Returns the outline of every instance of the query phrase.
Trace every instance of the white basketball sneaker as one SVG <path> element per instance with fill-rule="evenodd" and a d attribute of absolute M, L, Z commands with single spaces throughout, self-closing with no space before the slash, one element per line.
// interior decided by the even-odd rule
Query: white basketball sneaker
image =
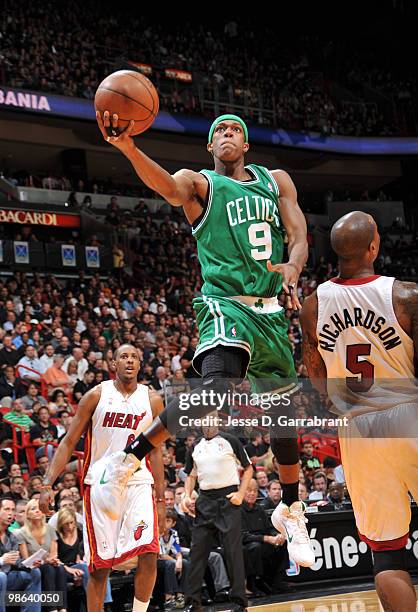
<path fill-rule="evenodd" d="M 315 556 L 306 527 L 307 520 L 304 515 L 307 506 L 301 501 L 296 501 L 289 507 L 281 501 L 271 516 L 272 523 L 276 530 L 286 537 L 289 557 L 297 564 L 304 567 L 309 567 L 313 565 L 315 561 Z"/>
<path fill-rule="evenodd" d="M 118 451 L 97 461 L 92 467 L 91 471 L 91 475 L 93 482 L 91 489 L 91 498 L 97 506 L 99 510 L 103 511 L 110 519 L 117 520 L 120 516 L 122 504 L 122 500 L 128 481 L 134 473 L 140 466 L 141 462 L 132 454 L 127 454 L 123 451 Z"/>

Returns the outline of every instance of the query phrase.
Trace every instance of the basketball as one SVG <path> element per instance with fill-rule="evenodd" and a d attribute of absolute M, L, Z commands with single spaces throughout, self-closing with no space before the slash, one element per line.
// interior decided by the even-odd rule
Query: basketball
<path fill-rule="evenodd" d="M 110 116 L 117 113 L 119 133 L 128 127 L 130 121 L 134 120 L 135 124 L 132 135 L 137 135 L 147 130 L 153 123 L 158 113 L 159 107 L 159 100 L 157 90 L 148 78 L 136 71 L 120 70 L 109 75 L 101 82 L 96 92 L 94 102 L 96 111 L 100 112 L 109 111 Z"/>

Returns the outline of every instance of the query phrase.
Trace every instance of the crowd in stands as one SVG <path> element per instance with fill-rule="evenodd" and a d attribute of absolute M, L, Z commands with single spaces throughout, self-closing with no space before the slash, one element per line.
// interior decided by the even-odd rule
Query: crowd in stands
<path fill-rule="evenodd" d="M 0 178 L 4 178 L 13 186 L 29 187 L 47 189 L 62 191 L 74 192 L 72 197 L 68 202 L 70 206 L 82 206 L 83 200 L 77 200 L 76 192 L 85 192 L 93 194 L 107 194 L 111 195 L 115 194 L 127 196 L 148 198 L 153 197 L 154 193 L 143 184 L 138 182 L 134 184 L 116 184 L 110 177 L 105 180 L 100 180 L 95 178 L 71 179 L 64 175 L 57 176 L 54 172 L 50 172 L 43 174 L 39 173 L 32 173 L 26 170 L 12 170 L 5 165 L 0 168 Z"/>
<path fill-rule="evenodd" d="M 0 281 L 0 448 L 19 446 L 14 460 L 4 459 L 5 450 L 1 451 L 2 476 L 0 486 L 3 499 L 0 506 L 0 529 L 6 530 L 12 522 L 17 529 L 10 538 L 13 550 L 18 550 L 20 560 L 35 552 L 33 534 L 43 533 L 43 546 L 48 552 L 46 562 L 30 572 L 33 589 L 65 590 L 67 582 L 84 589 L 87 576 L 78 528 L 82 504 L 77 455 L 56 488 L 56 508 L 59 513 L 44 526 L 45 520 L 37 505 L 41 481 L 57 444 L 66 433 L 82 396 L 101 381 L 115 378 L 112 354 L 123 342 L 135 343 L 143 359 L 138 381 L 153 388 L 165 398 L 188 389 L 195 375 L 192 361 L 198 338 L 192 303 L 201 283 L 194 242 L 178 221 L 168 219 L 159 225 L 145 215 L 139 238 L 139 253 L 132 276 L 125 273 L 103 280 L 97 275 L 61 281 L 54 277 L 36 274 L 31 278 L 20 272 Z M 156 587 L 156 599 L 166 590 L 161 605 L 168 609 L 182 606 L 193 520 L 189 509 L 181 505 L 185 475 L 183 470 L 186 454 L 200 432 L 190 431 L 186 438 L 171 438 L 163 448 L 166 484 L 167 528 L 161 539 L 160 575 L 170 559 L 179 564 L 179 549 L 182 556 L 182 580 Z M 269 447 L 269 439 L 265 432 L 243 431 L 243 439 L 254 467 L 254 479 L 242 507 L 247 520 L 245 533 L 250 532 L 252 512 L 270 512 L 281 498 L 276 464 Z M 338 462 L 338 455 L 327 457 L 305 445 L 301 451 L 300 494 L 309 503 L 334 504 L 342 509 L 348 501 L 343 482 L 334 472 Z M 262 580 L 258 574 L 248 576 L 248 592 L 259 594 L 282 588 L 287 561 L 282 551 L 281 563 L 268 566 L 277 570 Z M 300 297 L 309 295 L 320 281 L 336 272 L 328 265 L 311 272 L 303 270 L 298 289 Z M 288 310 L 289 332 L 299 376 L 307 376 L 301 361 L 301 331 L 298 315 Z M 321 413 L 321 400 L 314 391 L 307 390 L 296 402 L 297 417 Z M 216 580 L 207 580 L 207 598 L 221 600 L 228 588 L 227 573 L 221 580 L 213 569 Z M 320 434 L 314 427 L 300 433 L 317 445 Z M 264 525 L 272 542 L 276 536 L 266 513 Z M 23 449 L 22 441 L 33 450 L 31 462 Z M 250 409 L 246 406 L 231 406 L 231 414 Z M 84 450 L 82 438 L 76 451 Z M 9 552 L 0 549 L 0 558 Z M 112 601 L 110 590 L 106 602 Z M 318 477 L 326 472 L 326 480 Z"/>
<path fill-rule="evenodd" d="M 33 174 L 25 170 L 13 170 L 4 163 L 0 167 L 0 178 L 4 178 L 13 186 L 30 187 L 69 192 L 65 205 L 71 208 L 86 209 L 94 209 L 97 204 L 95 200 L 95 194 L 108 194 L 112 196 L 107 207 L 109 211 L 113 208 L 118 211 L 119 215 L 130 211 L 121 211 L 116 196 L 136 197 L 162 200 L 160 196 L 138 181 L 134 184 L 115 184 L 110 177 L 105 181 L 100 181 L 96 179 L 85 179 L 71 178 L 51 172 L 44 174 L 39 173 Z M 391 185 L 374 190 L 364 189 L 359 190 L 341 189 L 328 189 L 322 194 L 314 193 L 304 190 L 302 202 L 304 212 L 315 212 L 320 213 L 326 205 L 332 202 L 355 201 L 364 201 L 385 202 L 401 198 Z M 148 212 L 146 205 L 138 203 L 137 207 L 134 208 L 134 212 L 143 214 Z M 79 192 L 89 194 L 82 197 Z"/>
<path fill-rule="evenodd" d="M 137 254 L 131 275 L 125 270 L 102 281 L 98 273 L 88 278 L 81 272 L 79 278 L 64 280 L 38 274 L 30 278 L 20 271 L 0 280 L 0 448 L 19 446 L 17 456 L 7 461 L 0 453 L 1 474 L 0 532 L 12 524 L 19 529 L 11 540 L 11 550 L 19 551 L 19 560 L 35 551 L 28 546 L 32 530 L 43 530 L 44 519 L 36 505 L 42 479 L 56 446 L 68 429 L 81 397 L 94 386 L 115 376 L 112 358 L 114 350 L 124 342 L 135 343 L 143 361 L 138 381 L 149 386 L 166 399 L 174 393 L 188 391 L 194 375 L 192 361 L 198 338 L 192 304 L 201 284 L 195 244 L 181 216 L 171 215 L 159 220 L 142 209 L 134 220 L 139 231 L 132 233 L 133 249 Z M 185 458 L 200 432 L 190 430 L 184 438 L 171 438 L 163 448 L 168 515 L 166 531 L 162 534 L 158 584 L 154 599 L 167 609 L 182 605 L 193 522 L 190 509 L 182 506 Z M 77 524 L 81 521 L 81 488 L 78 459 L 76 454 L 70 467 L 75 471 L 65 473 L 57 487 L 57 515 L 47 522 L 58 531 L 45 531 L 48 561 L 25 576 L 33 590 L 53 584 L 64 590 L 67 583 L 84 590 L 87 576 Z M 335 431 L 306 428 L 301 431 L 300 497 L 312 505 L 327 505 L 336 509 L 350 508 L 350 504 L 336 450 Z M 254 477 L 243 504 L 244 546 L 262 535 L 275 542 L 276 535 L 267 518 L 281 498 L 277 464 L 272 455 L 266 432 L 245 430 L 241 434 L 254 469 Z M 280 556 L 261 570 L 247 567 L 247 589 L 254 595 L 283 589 L 287 562 L 285 550 L 281 548 Z M 404 254 L 414 246 L 401 228 L 394 227 L 382 235 L 382 252 L 378 262 L 384 272 L 404 259 Z M 297 294 L 303 300 L 322 282 L 337 274 L 334 265 L 322 258 L 313 268 L 302 270 Z M 209 565 L 213 574 L 207 581 L 205 598 L 221 601 L 228 589 L 228 578 L 225 568 L 219 575 L 220 549 L 215 549 Z M 322 400 L 315 391 L 305 389 L 295 400 L 295 417 L 326 416 Z M 286 310 L 297 373 L 303 380 L 307 371 L 301 362 L 301 329 L 297 312 Z M 250 532 L 254 513 L 263 517 L 264 533 Z M 9 560 L 9 550 L 0 550 L 4 563 L 0 571 L 0 589 Z M 117 201 L 113 196 L 107 212 L 120 216 Z M 230 415 L 245 414 L 249 407 L 230 406 Z M 31 463 L 22 447 L 22 436 L 32 451 Z M 172 571 L 181 557 L 182 573 Z M 323 433 L 328 436 L 327 447 L 322 447 Z M 106 601 L 110 605 L 112 594 L 109 586 Z M 245 381 L 239 391 L 249 390 Z M 76 450 L 83 452 L 83 439 Z"/>
<path fill-rule="evenodd" d="M 359 94 L 355 76 L 361 81 L 370 73 L 362 66 L 367 63 L 367 50 L 349 79 L 342 61 L 336 62 L 343 43 L 318 40 L 316 36 L 290 38 L 282 45 L 275 28 L 266 23 L 259 29 L 252 23 L 231 21 L 210 26 L 193 23 L 186 25 L 152 23 L 132 13 L 110 18 L 103 16 L 99 2 L 77 3 L 71 14 L 66 16 L 65 26 L 50 3 L 32 3 L 25 1 L 0 16 L 1 54 L 0 83 L 11 87 L 24 88 L 92 99 L 101 80 L 117 67 L 129 67 L 128 60 L 153 66 L 152 78 L 160 93 L 160 107 L 171 112 L 198 113 L 213 117 L 216 108 L 223 110 L 241 109 L 241 114 L 249 121 L 291 129 L 320 131 L 324 134 L 371 135 L 391 135 L 400 132 L 391 108 L 380 108 L 375 100 L 368 103 L 363 89 Z M 416 79 L 402 77 L 398 83 L 394 74 L 389 85 L 382 79 L 383 70 L 376 70 L 370 78 L 387 95 L 397 91 L 397 102 L 416 95 Z M 193 84 L 169 81 L 164 76 L 165 68 L 183 69 L 192 72 Z M 336 97 L 333 79 L 342 80 L 346 88 L 352 84 L 355 93 Z M 123 48 L 120 39 L 120 31 L 124 31 Z M 85 26 L 95 22 L 95 29 Z"/>
<path fill-rule="evenodd" d="M 381 246 L 377 262 L 377 268 L 381 274 L 383 274 L 406 280 L 416 281 L 418 270 L 418 233 L 407 228 L 401 227 L 392 229 L 383 234 L 381 242 Z"/>

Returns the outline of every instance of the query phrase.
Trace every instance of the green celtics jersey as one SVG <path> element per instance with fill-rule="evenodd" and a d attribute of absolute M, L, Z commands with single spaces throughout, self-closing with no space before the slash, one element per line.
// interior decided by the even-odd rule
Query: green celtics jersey
<path fill-rule="evenodd" d="M 274 264 L 283 262 L 283 232 L 278 207 L 278 188 L 270 172 L 264 167 L 249 164 L 246 168 L 253 177 L 252 181 L 239 181 L 208 170 L 201 171 L 209 181 L 209 191 L 207 208 L 201 220 L 193 230 L 193 234 L 197 240 L 198 254 L 204 282 L 202 293 L 209 296 L 230 296 L 247 295 L 265 297 L 273 297 L 281 291 L 281 275 L 267 271 L 266 263 L 270 259 Z"/>

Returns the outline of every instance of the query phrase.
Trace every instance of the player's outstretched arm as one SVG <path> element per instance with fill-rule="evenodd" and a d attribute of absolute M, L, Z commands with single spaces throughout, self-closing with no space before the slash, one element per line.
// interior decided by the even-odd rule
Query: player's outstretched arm
<path fill-rule="evenodd" d="M 40 504 L 41 511 L 45 513 L 49 512 L 49 503 L 51 499 L 51 490 L 53 484 L 65 468 L 82 434 L 88 425 L 100 399 L 101 390 L 99 385 L 86 393 L 81 399 L 68 431 L 58 447 L 55 453 L 51 463 L 43 480 L 44 491 L 41 493 Z"/>
<path fill-rule="evenodd" d="M 287 172 L 280 170 L 276 170 L 271 173 L 279 188 L 279 208 L 280 216 L 288 237 L 288 251 L 289 259 L 287 263 L 283 264 L 275 264 L 269 261 L 267 265 L 268 270 L 282 274 L 283 280 L 283 287 L 286 293 L 290 296 L 293 309 L 300 309 L 301 305 L 298 299 L 296 289 L 299 277 L 302 270 L 306 263 L 308 256 L 307 227 L 305 218 L 297 202 L 297 192 L 294 184 Z M 291 291 L 292 285 L 296 291 Z"/>
<path fill-rule="evenodd" d="M 131 135 L 134 128 L 134 121 L 130 122 L 129 126 L 117 137 L 107 135 L 106 129 L 112 124 L 113 128 L 118 128 L 118 115 L 111 115 L 106 110 L 102 116 L 98 111 L 95 116 L 104 139 L 117 148 L 128 158 L 140 179 L 151 189 L 157 192 L 169 203 L 174 206 L 189 206 L 196 203 L 196 195 L 204 201 L 208 187 L 207 181 L 201 174 L 188 170 L 181 170 L 172 176 L 162 167 L 137 148 Z"/>
<path fill-rule="evenodd" d="M 302 360 L 307 369 L 309 377 L 312 383 L 319 392 L 323 394 L 327 394 L 327 382 L 326 384 L 327 374 L 326 367 L 321 355 L 318 350 L 318 342 L 316 330 L 318 315 L 318 302 L 316 292 L 315 292 L 305 299 L 300 315 L 300 319 L 302 330 Z"/>

